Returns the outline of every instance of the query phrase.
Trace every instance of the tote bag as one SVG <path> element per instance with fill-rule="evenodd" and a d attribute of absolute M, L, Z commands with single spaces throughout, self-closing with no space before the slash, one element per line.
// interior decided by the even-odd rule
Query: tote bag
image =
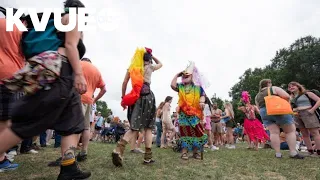
<path fill-rule="evenodd" d="M 267 115 L 280 115 L 293 114 L 293 112 L 290 103 L 284 99 L 278 96 L 272 95 L 271 96 L 270 88 L 268 88 L 268 95 L 265 97 L 264 97 L 267 113 Z"/>

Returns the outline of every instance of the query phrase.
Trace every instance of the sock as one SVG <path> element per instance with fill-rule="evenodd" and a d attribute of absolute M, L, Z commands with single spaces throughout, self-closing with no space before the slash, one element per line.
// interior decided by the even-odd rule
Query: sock
<path fill-rule="evenodd" d="M 68 153 L 68 154 L 64 156 L 63 160 L 61 162 L 61 166 L 67 166 L 71 165 L 75 163 L 75 157 L 73 153 Z"/>
<path fill-rule="evenodd" d="M 290 156 L 294 157 L 295 156 L 298 154 L 297 151 L 291 151 L 290 154 Z"/>
<path fill-rule="evenodd" d="M 280 153 L 276 153 L 276 157 L 278 158 L 282 157 L 282 154 Z"/>
<path fill-rule="evenodd" d="M 147 148 L 146 146 L 145 151 L 144 159 L 147 160 L 151 160 L 152 158 L 152 153 L 151 148 Z"/>

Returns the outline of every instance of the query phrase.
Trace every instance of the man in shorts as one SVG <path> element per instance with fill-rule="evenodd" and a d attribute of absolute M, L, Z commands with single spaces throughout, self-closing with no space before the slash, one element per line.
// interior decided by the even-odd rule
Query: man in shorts
<path fill-rule="evenodd" d="M 9 78 L 17 71 L 23 67 L 25 63 L 24 57 L 21 52 L 20 47 L 20 42 L 22 35 L 22 31 L 21 33 L 15 25 L 14 26 L 13 31 L 9 32 L 6 31 L 6 18 L 0 18 L 0 80 L 4 79 Z M 21 94 L 12 92 L 4 86 L 2 82 L 0 81 L 0 132 L 9 127 L 10 123 L 11 115 L 12 103 L 19 98 Z M 14 170 L 18 167 L 18 164 L 14 164 L 9 161 L 5 156 L 5 154 L 0 154 L 0 172 Z M 26 25 L 25 20 L 21 19 L 24 24 Z"/>
<path fill-rule="evenodd" d="M 222 110 L 219 109 L 217 103 L 213 103 L 212 117 L 211 121 L 211 125 L 212 129 L 211 130 L 214 137 L 214 144 L 211 149 L 214 150 L 219 150 L 218 145 L 222 143 L 222 135 L 223 131 L 221 121 L 220 123 L 220 118 L 222 114 Z"/>
<path fill-rule="evenodd" d="M 85 79 L 86 79 L 87 87 L 87 91 L 85 94 L 81 95 L 82 106 L 85 119 L 85 129 L 82 133 L 82 147 L 81 152 L 77 155 L 77 159 L 79 162 L 82 161 L 86 160 L 87 156 L 88 146 L 90 139 L 90 129 L 91 131 L 90 121 L 92 118 L 92 107 L 106 92 L 105 84 L 102 78 L 100 71 L 92 64 L 90 59 L 86 58 L 81 59 L 81 63 Z M 94 93 L 97 88 L 101 89 L 100 90 L 100 91 L 96 98 L 92 98 Z"/>

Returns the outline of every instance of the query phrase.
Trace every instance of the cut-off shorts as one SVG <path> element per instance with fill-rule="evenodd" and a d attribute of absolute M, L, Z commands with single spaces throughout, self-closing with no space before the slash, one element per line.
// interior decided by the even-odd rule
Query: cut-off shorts
<path fill-rule="evenodd" d="M 267 115 L 267 112 L 265 107 L 261 107 L 263 108 L 260 108 L 260 115 L 262 119 L 263 123 L 265 126 L 269 126 L 273 124 L 282 125 L 287 125 L 292 124 L 294 123 L 293 118 L 293 116 L 288 114 L 289 115 Z"/>

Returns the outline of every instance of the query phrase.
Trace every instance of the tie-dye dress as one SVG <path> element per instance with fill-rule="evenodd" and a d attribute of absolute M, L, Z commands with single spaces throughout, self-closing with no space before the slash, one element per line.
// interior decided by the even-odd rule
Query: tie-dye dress
<path fill-rule="evenodd" d="M 202 87 L 193 85 L 188 92 L 183 84 L 177 84 L 179 97 L 179 103 L 178 101 L 179 109 L 179 121 L 178 119 L 179 124 L 180 138 L 182 144 L 182 148 L 186 148 L 190 151 L 194 148 L 201 149 L 203 145 L 207 143 L 207 136 L 204 132 L 204 130 L 200 123 L 203 118 L 203 112 L 200 106 L 200 97 L 205 95 L 204 91 Z"/>

